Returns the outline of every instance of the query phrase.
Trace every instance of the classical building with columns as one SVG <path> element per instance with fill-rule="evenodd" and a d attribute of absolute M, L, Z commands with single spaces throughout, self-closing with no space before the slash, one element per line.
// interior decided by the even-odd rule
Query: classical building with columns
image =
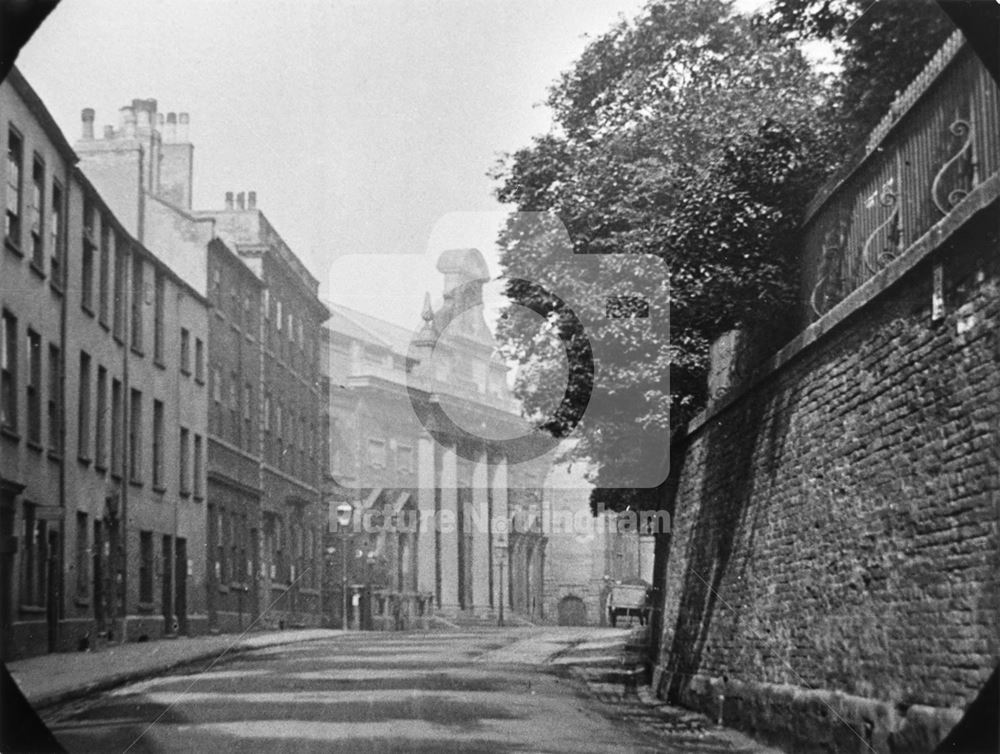
<path fill-rule="evenodd" d="M 540 570 L 545 542 L 540 527 L 510 524 L 539 518 L 525 515 L 539 498 L 531 493 L 524 464 L 510 464 L 503 440 L 523 434 L 527 429 L 505 379 L 507 371 L 483 316 L 482 286 L 489 278 L 486 264 L 477 249 L 444 251 L 436 265 L 444 277 L 443 303 L 434 309 L 428 295 L 419 322 L 412 331 L 334 304 L 327 332 L 331 393 L 331 468 L 335 486 L 330 509 L 347 500 L 355 510 L 346 534 L 331 515 L 328 555 L 331 615 L 336 625 L 346 601 L 350 619 L 363 624 L 370 611 L 373 623 L 412 620 L 432 609 L 441 616 L 497 619 L 501 610 L 530 614 L 532 604 L 541 609 L 541 571 L 530 577 L 519 573 L 530 549 L 534 567 Z M 530 584 L 539 590 L 533 600 L 525 591 Z M 345 579 L 350 599 L 341 599 Z"/>

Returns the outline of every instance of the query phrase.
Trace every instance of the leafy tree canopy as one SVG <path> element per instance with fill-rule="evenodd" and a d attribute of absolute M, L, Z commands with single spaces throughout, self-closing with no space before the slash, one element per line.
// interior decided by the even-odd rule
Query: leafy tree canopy
<path fill-rule="evenodd" d="M 955 28 L 936 0 L 774 0 L 762 19 L 774 32 L 791 38 L 824 40 L 831 43 L 843 67 L 832 102 L 842 144 L 850 146 L 863 139 L 888 110 L 895 95 L 909 84 Z"/>
<path fill-rule="evenodd" d="M 597 382 L 630 399 L 603 401 L 587 411 L 577 452 L 599 464 L 598 485 L 624 488 L 636 468 L 664 462 L 667 444 L 653 441 L 667 427 L 686 421 L 703 403 L 708 344 L 723 331 L 771 321 L 793 301 L 796 277 L 792 244 L 804 201 L 831 166 L 830 134 L 822 113 L 831 96 L 827 83 L 812 70 L 791 39 L 734 12 L 728 0 L 653 0 L 634 21 L 623 20 L 588 46 L 579 61 L 554 84 L 547 100 L 555 115 L 554 129 L 502 161 L 495 172 L 498 198 L 522 211 L 549 211 L 563 223 L 575 254 L 610 254 L 611 277 L 623 291 L 633 288 L 652 298 L 652 310 L 670 312 L 636 337 L 632 318 L 606 319 L 581 331 L 563 305 L 532 286 L 510 284 L 510 300 L 544 314 L 549 326 L 539 331 L 538 319 L 519 306 L 508 307 L 498 333 L 510 353 L 526 366 L 516 389 L 529 413 L 551 416 L 546 428 L 558 435 L 570 431 L 571 423 L 538 384 L 566 384 L 566 360 L 553 357 L 553 332 L 574 365 L 587 349 L 587 340 L 616 345 L 614 363 L 597 363 Z M 596 281 L 577 274 L 548 233 L 528 230 L 514 216 L 500 236 L 501 262 L 506 278 L 537 282 L 547 289 L 571 292 L 562 298 L 571 306 L 603 306 L 608 278 Z M 664 262 L 661 280 L 638 279 L 628 255 L 652 254 Z M 570 368 L 569 398 L 580 401 L 592 388 L 588 372 Z M 636 424 L 652 441 L 622 443 L 635 436 Z M 634 492 L 615 499 L 640 505 Z"/>

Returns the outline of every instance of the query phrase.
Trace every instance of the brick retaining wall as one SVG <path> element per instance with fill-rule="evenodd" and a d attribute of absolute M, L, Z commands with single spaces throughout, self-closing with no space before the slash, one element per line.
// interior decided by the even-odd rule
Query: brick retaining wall
<path fill-rule="evenodd" d="M 946 244 L 914 257 L 910 266 L 871 295 L 839 306 L 749 388 L 690 427 L 673 511 L 674 533 L 666 540 L 665 607 L 660 658 L 655 678 L 660 695 L 709 712 L 726 720 L 801 751 L 910 751 L 933 748 L 987 679 L 1000 653 L 1000 550 L 997 520 L 1000 482 L 1000 273 L 995 201 L 952 232 Z M 946 317 L 931 322 L 932 265 L 941 260 L 944 268 Z"/>

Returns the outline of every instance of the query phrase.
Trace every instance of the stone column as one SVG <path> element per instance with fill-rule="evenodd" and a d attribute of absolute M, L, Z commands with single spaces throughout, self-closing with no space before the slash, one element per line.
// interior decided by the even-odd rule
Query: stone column
<path fill-rule="evenodd" d="M 454 446 L 439 446 L 438 451 L 440 459 L 440 475 L 439 479 L 441 518 L 440 551 L 441 565 L 440 581 L 441 609 L 447 611 L 458 611 L 460 604 L 459 591 L 458 528 L 457 489 L 457 455 Z"/>
<path fill-rule="evenodd" d="M 418 487 L 416 491 L 419 514 L 417 541 L 417 570 L 416 581 L 418 591 L 430 594 L 436 593 L 436 564 L 437 548 L 435 506 L 435 444 L 432 438 L 426 436 L 418 439 L 417 446 L 417 469 Z"/>
<path fill-rule="evenodd" d="M 507 549 L 510 539 L 510 534 L 506 531 L 499 531 L 494 526 L 493 533 L 493 547 L 494 557 L 491 566 L 494 570 L 494 589 L 499 594 L 495 603 L 498 608 L 501 602 L 509 608 L 510 559 L 507 553 Z M 505 521 L 509 525 L 508 496 L 508 471 L 506 457 L 499 456 L 493 461 L 491 482 L 492 486 L 493 516 L 495 521 Z M 505 559 L 505 565 L 501 574 L 499 563 L 501 558 Z M 501 548 L 505 554 L 500 555 Z"/>
<path fill-rule="evenodd" d="M 471 531 L 473 536 L 472 556 L 473 589 L 472 587 L 473 605 L 477 613 L 488 611 L 490 603 L 489 594 L 491 565 L 489 556 L 490 550 L 489 542 L 490 532 L 488 520 L 489 506 L 489 471 L 487 455 L 483 450 L 475 461 L 472 473 L 472 509 L 466 521 L 467 531 Z"/>

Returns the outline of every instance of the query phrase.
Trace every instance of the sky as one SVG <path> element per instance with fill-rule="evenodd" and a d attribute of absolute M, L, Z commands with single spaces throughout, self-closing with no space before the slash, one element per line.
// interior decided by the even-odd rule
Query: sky
<path fill-rule="evenodd" d="M 506 210 L 493 199 L 494 182 L 486 175 L 501 153 L 515 150 L 550 128 L 551 114 L 543 103 L 548 86 L 581 54 L 588 40 L 609 28 L 621 14 L 633 18 L 644 0 L 300 0 L 284 3 L 252 0 L 63 0 L 23 51 L 17 63 L 72 143 L 80 137 L 80 109 L 94 107 L 98 136 L 106 124 L 118 124 L 118 110 L 135 98 L 157 98 L 160 112 L 189 112 L 195 153 L 194 208 L 222 208 L 225 191 L 257 191 L 259 207 L 321 283 L 323 297 L 406 326 L 416 327 L 425 290 L 440 298 L 442 278 L 434 269 L 435 254 L 446 247 L 479 247 L 495 275 L 499 273 L 493 241 Z M 499 307 L 498 284 L 487 293 L 490 312 Z"/>

